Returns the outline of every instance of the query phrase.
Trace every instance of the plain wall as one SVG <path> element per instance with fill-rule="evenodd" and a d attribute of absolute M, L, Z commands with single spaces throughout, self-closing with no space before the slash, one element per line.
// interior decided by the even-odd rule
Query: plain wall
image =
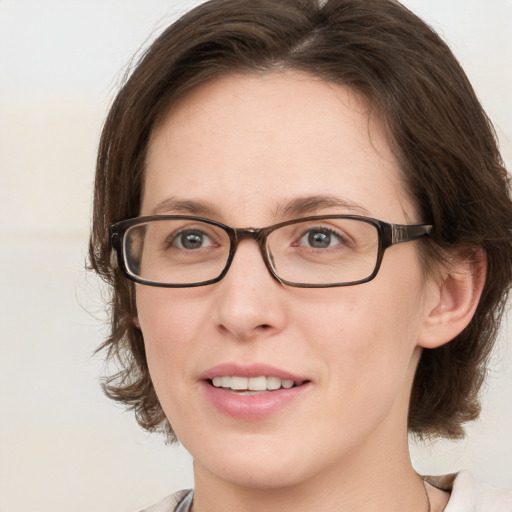
<path fill-rule="evenodd" d="M 149 0 L 0 0 L 0 269 L 0 512 L 46 512 L 62 510 L 108 512 L 135 511 L 175 490 L 192 485 L 191 461 L 183 449 L 166 446 L 162 439 L 140 431 L 131 413 L 125 413 L 102 395 L 97 381 L 102 371 L 102 358 L 92 355 L 106 333 L 101 287 L 95 278 L 85 272 L 95 154 L 103 118 L 130 58 L 150 36 L 158 33 L 171 20 L 197 2 Z M 512 0 L 408 0 L 404 3 L 434 26 L 446 38 L 466 70 L 496 127 L 509 169 L 512 161 Z M 459 443 L 444 442 L 412 449 L 413 458 L 420 473 L 445 473 L 466 467 L 494 485 L 512 487 L 512 359 L 510 313 L 493 359 L 484 397 L 485 406 L 482 418 L 468 429 L 468 439 Z"/>

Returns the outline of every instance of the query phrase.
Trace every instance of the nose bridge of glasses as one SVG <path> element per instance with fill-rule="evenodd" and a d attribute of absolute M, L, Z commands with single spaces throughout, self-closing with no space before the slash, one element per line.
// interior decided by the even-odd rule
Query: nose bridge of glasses
<path fill-rule="evenodd" d="M 266 242 L 269 232 L 269 228 L 236 228 L 233 230 L 232 247 L 232 258 L 233 258 L 240 242 L 244 240 L 252 240 L 256 242 L 259 248 L 261 255 L 266 267 L 273 276 L 276 277 L 272 267 L 272 262 L 268 260 L 273 258 L 266 250 Z"/>
<path fill-rule="evenodd" d="M 234 236 L 232 241 L 235 251 L 241 241 L 249 239 L 250 240 L 254 240 L 258 245 L 263 255 L 264 249 L 266 237 L 265 229 L 255 228 L 234 228 Z"/>

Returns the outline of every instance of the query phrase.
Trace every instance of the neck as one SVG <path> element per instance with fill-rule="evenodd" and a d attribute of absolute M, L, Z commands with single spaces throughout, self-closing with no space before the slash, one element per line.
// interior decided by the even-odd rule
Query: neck
<path fill-rule="evenodd" d="M 406 435 L 404 441 L 393 445 L 380 446 L 363 454 L 359 453 L 347 456 L 346 461 L 332 468 L 328 468 L 303 480 L 285 486 L 275 487 L 252 487 L 249 482 L 237 482 L 227 481 L 212 474 L 198 462 L 194 463 L 195 487 L 194 512 L 304 512 L 314 510 L 318 512 L 349 510 L 353 512 L 381 512 L 385 511 L 410 512 L 428 512 L 428 504 L 423 483 L 412 467 L 409 455 Z"/>

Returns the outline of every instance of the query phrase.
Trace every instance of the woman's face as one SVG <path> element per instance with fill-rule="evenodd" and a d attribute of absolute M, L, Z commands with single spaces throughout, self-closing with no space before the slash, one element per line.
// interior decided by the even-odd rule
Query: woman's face
<path fill-rule="evenodd" d="M 248 239 L 240 243 L 231 267 L 222 282 L 203 287 L 170 289 L 136 285 L 137 319 L 144 336 L 151 375 L 162 406 L 179 439 L 194 457 L 197 472 L 238 484 L 265 487 L 294 485 L 332 470 L 377 463 L 405 449 L 408 402 L 431 290 L 422 273 L 414 242 L 396 245 L 386 251 L 378 276 L 369 283 L 347 287 L 307 289 L 284 286 L 270 276 L 255 242 Z M 154 132 L 148 150 L 142 214 L 186 214 L 207 217 L 234 227 L 262 227 L 306 215 L 341 214 L 367 215 L 392 223 L 420 222 L 401 183 L 398 167 L 379 124 L 361 99 L 348 89 L 299 74 L 290 73 L 255 76 L 229 76 L 199 87 L 184 98 Z M 224 385 L 238 387 L 239 377 L 254 378 L 253 383 L 282 387 L 278 390 L 245 392 L 211 386 L 213 376 Z M 286 390 L 288 379 L 300 384 Z"/>

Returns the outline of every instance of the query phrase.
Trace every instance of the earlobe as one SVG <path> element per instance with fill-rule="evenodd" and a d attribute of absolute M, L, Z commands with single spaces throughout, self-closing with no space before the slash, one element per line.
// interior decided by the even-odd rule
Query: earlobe
<path fill-rule="evenodd" d="M 477 307 L 485 283 L 486 269 L 486 259 L 483 250 L 477 250 L 463 256 L 459 254 L 453 258 L 448 267 L 443 269 L 439 280 L 431 285 L 431 292 L 427 301 L 427 314 L 423 328 L 418 341 L 418 345 L 424 348 L 435 348 L 452 340 L 469 324 Z"/>
<path fill-rule="evenodd" d="M 140 323 L 138 317 L 136 316 L 134 317 L 133 318 L 133 324 L 139 329 L 141 329 Z"/>

